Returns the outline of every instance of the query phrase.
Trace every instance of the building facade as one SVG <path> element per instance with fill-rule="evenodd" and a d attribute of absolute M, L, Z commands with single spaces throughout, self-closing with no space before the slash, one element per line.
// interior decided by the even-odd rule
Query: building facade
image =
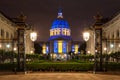
<path fill-rule="evenodd" d="M 52 57 L 56 59 L 67 59 L 68 55 L 68 53 L 73 52 L 77 54 L 79 53 L 78 49 L 80 45 L 80 41 L 79 40 L 76 44 L 72 39 L 71 34 L 71 30 L 68 22 L 66 21 L 68 20 L 65 20 L 62 13 L 62 9 L 59 9 L 58 11 L 58 15 L 57 17 L 53 22 L 50 29 L 50 36 L 48 40 L 49 41 L 43 44 L 44 43 L 40 43 L 43 49 L 43 54 L 48 54 L 48 52 L 51 56 Z"/>
<path fill-rule="evenodd" d="M 17 32 L 18 28 L 22 27 L 22 25 L 18 25 L 21 23 L 20 16 L 17 18 L 10 18 L 5 15 L 1 12 L 0 15 L 0 48 L 1 50 L 10 51 L 15 51 L 17 54 L 18 47 L 17 46 L 18 42 L 17 37 L 18 39 L 18 33 Z M 30 39 L 30 32 L 33 30 L 29 29 L 26 29 L 25 31 L 24 38 L 25 42 L 24 40 L 25 45 L 24 43 L 25 49 L 25 53 L 30 53 L 28 54 L 33 53 L 34 49 L 34 47 L 33 43 Z M 25 26 L 29 26 L 24 22 L 23 21 L 24 25 Z"/>
<path fill-rule="evenodd" d="M 86 49 L 87 53 L 94 54 L 97 49 L 96 50 L 95 45 L 97 45 L 96 41 L 95 39 L 99 37 L 97 36 L 101 36 L 100 35 L 96 35 L 95 31 L 95 27 L 94 26 L 96 26 L 100 28 L 102 29 L 101 39 L 102 43 L 101 44 L 102 54 L 108 53 L 109 54 L 113 52 L 117 52 L 120 51 L 120 25 L 119 27 L 120 23 L 120 14 L 119 14 L 110 20 L 104 21 L 106 20 L 102 18 L 98 20 L 100 21 L 98 22 L 97 26 L 95 22 L 95 25 L 91 27 L 93 28 L 91 29 L 89 29 L 90 34 L 90 38 L 87 42 L 87 47 Z M 98 42 L 101 40 L 99 38 Z"/>
<path fill-rule="evenodd" d="M 107 48 L 107 53 L 116 52 L 120 51 L 120 14 L 119 14 L 116 16 L 111 20 L 105 24 L 103 26 L 103 34 L 105 35 L 105 39 L 106 39 L 103 44 L 103 49 L 104 51 L 103 52 L 105 53 L 105 50 L 104 49 Z"/>

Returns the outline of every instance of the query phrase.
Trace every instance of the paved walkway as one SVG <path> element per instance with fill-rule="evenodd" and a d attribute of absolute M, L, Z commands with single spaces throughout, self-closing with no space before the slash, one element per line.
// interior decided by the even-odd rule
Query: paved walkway
<path fill-rule="evenodd" d="M 15 74 L 17 75 L 13 74 L 5 75 L 0 75 L 0 80 L 120 80 L 120 74 L 113 74 L 115 73 L 111 74 L 108 74 L 104 73 L 106 74 L 102 73 L 97 74 L 89 73 L 30 73 L 26 74 Z"/>

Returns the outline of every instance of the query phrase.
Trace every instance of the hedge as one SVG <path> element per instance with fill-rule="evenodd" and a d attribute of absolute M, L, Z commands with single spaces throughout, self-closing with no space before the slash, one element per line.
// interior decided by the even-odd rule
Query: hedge
<path fill-rule="evenodd" d="M 59 72 L 63 71 L 61 72 L 75 71 L 75 72 L 82 71 L 92 71 L 94 66 L 93 63 L 88 62 L 90 63 L 74 63 L 76 62 L 72 63 L 68 62 L 70 63 L 64 63 L 60 62 L 62 63 L 58 62 L 59 63 L 55 62 L 56 63 L 52 62 L 46 62 L 44 63 L 27 63 L 26 65 L 27 71 L 42 71 L 42 72 L 46 71 L 50 71 L 51 72 L 52 71 L 57 72 L 61 71 Z M 103 68 L 107 68 L 108 72 L 109 71 L 120 71 L 120 63 L 108 63 L 107 67 L 106 66 L 104 63 Z M 7 71 L 5 70 L 10 71 L 11 69 L 11 71 L 16 68 L 17 68 L 17 64 L 13 64 L 15 65 L 7 63 L 5 64 L 0 64 L 0 71 Z"/>
<path fill-rule="evenodd" d="M 35 63 L 33 64 L 27 64 L 27 70 L 38 71 L 88 71 L 93 69 L 93 63 Z"/>
<path fill-rule="evenodd" d="M 14 70 L 17 66 L 16 64 L 6 63 L 2 64 L 0 64 L 0 71 L 10 71 Z"/>

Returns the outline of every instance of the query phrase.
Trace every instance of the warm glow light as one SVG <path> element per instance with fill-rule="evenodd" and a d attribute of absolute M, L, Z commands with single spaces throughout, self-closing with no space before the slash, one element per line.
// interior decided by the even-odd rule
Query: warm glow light
<path fill-rule="evenodd" d="M 87 52 L 90 53 L 90 51 Z"/>
<path fill-rule="evenodd" d="M 53 54 L 53 58 L 56 58 L 58 56 L 55 54 Z"/>
<path fill-rule="evenodd" d="M 30 32 L 30 38 L 33 42 L 34 41 L 37 39 L 37 33 L 36 32 L 32 32 L 31 34 Z"/>
<path fill-rule="evenodd" d="M 97 50 L 94 51 L 97 52 Z"/>
<path fill-rule="evenodd" d="M 33 53 L 32 49 L 30 52 L 31 53 Z"/>
<path fill-rule="evenodd" d="M 78 50 L 79 46 L 77 45 L 75 45 L 75 53 L 78 53 Z"/>
<path fill-rule="evenodd" d="M 64 54 L 65 59 L 67 56 L 67 54 Z"/>
<path fill-rule="evenodd" d="M 46 46 L 45 43 L 42 47 L 43 51 L 42 49 L 43 54 L 46 54 Z"/>
<path fill-rule="evenodd" d="M 15 46 L 13 50 L 16 51 L 17 49 Z"/>
<path fill-rule="evenodd" d="M 7 44 L 6 47 L 9 48 L 10 48 L 10 44 Z"/>
<path fill-rule="evenodd" d="M 2 45 L 0 43 L 0 48 L 2 48 Z"/>
<path fill-rule="evenodd" d="M 87 41 L 89 40 L 89 36 L 90 36 L 89 32 L 84 32 L 83 34 L 83 38 L 86 42 Z"/>
<path fill-rule="evenodd" d="M 63 60 L 64 56 L 64 55 L 62 55 L 61 57 Z"/>
<path fill-rule="evenodd" d="M 120 48 L 120 43 L 118 47 Z"/>
<path fill-rule="evenodd" d="M 110 47 L 113 48 L 115 46 L 112 44 L 110 44 Z"/>
<path fill-rule="evenodd" d="M 104 48 L 105 52 L 107 49 L 108 48 Z"/>
<path fill-rule="evenodd" d="M 58 41 L 58 52 L 61 53 L 62 53 L 62 45 L 63 41 Z"/>

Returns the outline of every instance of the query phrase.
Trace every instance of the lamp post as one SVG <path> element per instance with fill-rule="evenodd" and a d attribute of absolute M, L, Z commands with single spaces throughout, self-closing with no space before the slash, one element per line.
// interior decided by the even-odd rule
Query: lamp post
<path fill-rule="evenodd" d="M 96 68 L 97 64 L 96 55 L 97 51 L 95 47 L 94 48 L 94 66 L 93 71 L 94 75 L 96 72 Z M 90 37 L 90 33 L 87 31 L 83 33 L 83 39 L 87 42 L 88 41 Z M 93 34 L 94 36 L 94 46 L 95 44 L 95 33 Z"/>
<path fill-rule="evenodd" d="M 105 54 L 105 71 L 107 71 L 108 62 L 108 58 L 107 49 L 106 47 L 104 48 Z"/>
<path fill-rule="evenodd" d="M 18 29 L 18 70 L 21 71 L 26 71 L 26 58 L 25 49 L 26 41 L 24 40 L 26 40 L 25 36 L 26 34 L 25 33 L 25 29 Z M 34 41 L 37 39 L 37 33 L 35 32 L 31 32 L 30 34 L 30 38 L 33 42 Z"/>

